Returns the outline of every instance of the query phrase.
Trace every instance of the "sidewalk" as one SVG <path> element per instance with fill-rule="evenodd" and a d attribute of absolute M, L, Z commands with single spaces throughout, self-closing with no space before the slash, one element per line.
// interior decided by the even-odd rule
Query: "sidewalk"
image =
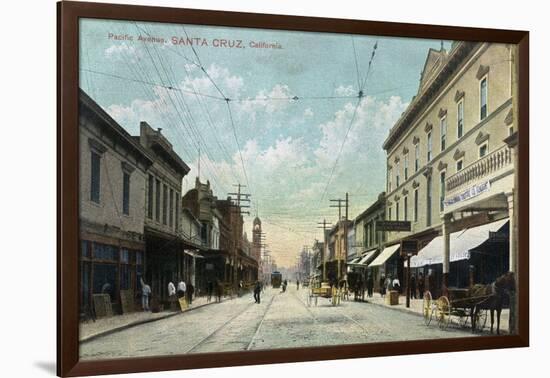
<path fill-rule="evenodd" d="M 120 315 L 115 315 L 111 317 L 97 319 L 94 321 L 80 322 L 79 333 L 80 342 L 86 342 L 96 338 L 102 336 L 129 328 L 139 325 L 155 321 L 172 317 L 207 305 L 216 304 L 214 296 L 211 302 L 207 302 L 207 296 L 201 296 L 194 299 L 191 306 L 184 311 L 170 311 L 168 310 L 157 313 L 138 311 L 131 313 Z M 229 297 L 222 297 L 222 302 L 233 298 Z M 238 297 L 234 296 L 233 299 Z"/>
<path fill-rule="evenodd" d="M 385 303 L 385 299 L 375 292 L 372 298 L 365 297 L 365 303 L 369 303 L 390 308 L 390 309 L 400 311 L 417 315 L 423 317 L 423 300 L 419 299 L 411 299 L 409 308 L 406 307 L 406 297 L 402 295 L 399 296 L 399 304 L 391 306 Z M 509 310 L 503 308 L 500 319 L 500 331 L 505 334 L 508 333 L 509 325 Z M 487 320 L 483 331 L 489 332 L 491 323 L 490 318 L 490 312 L 487 310 Z M 459 317 L 455 316 L 451 316 L 452 325 L 457 326 L 458 324 Z M 494 331 L 496 334 L 496 311 L 495 313 Z M 470 322 L 468 322 L 468 327 L 470 327 Z M 432 318 L 432 324 L 435 324 Z"/>

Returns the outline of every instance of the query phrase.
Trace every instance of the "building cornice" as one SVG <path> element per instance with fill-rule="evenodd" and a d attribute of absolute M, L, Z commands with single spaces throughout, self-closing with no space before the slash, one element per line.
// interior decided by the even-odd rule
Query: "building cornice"
<path fill-rule="evenodd" d="M 446 84 L 448 80 L 459 69 L 461 64 L 465 61 L 468 56 L 481 43 L 471 42 L 461 42 L 456 48 L 452 50 L 447 62 L 429 85 L 419 94 L 415 97 L 406 110 L 397 122 L 395 126 L 391 129 L 388 137 L 383 144 L 383 149 L 389 151 L 398 140 L 405 130 L 415 123 L 416 120 L 433 100 L 433 99 Z"/>

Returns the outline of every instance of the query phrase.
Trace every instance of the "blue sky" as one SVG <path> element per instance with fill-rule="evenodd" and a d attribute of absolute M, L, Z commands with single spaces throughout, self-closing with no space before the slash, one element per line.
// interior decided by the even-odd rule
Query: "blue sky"
<path fill-rule="evenodd" d="M 244 219 L 249 236 L 253 216 L 257 213 L 262 220 L 268 248 L 280 266 L 293 265 L 302 247 L 322 238 L 316 223 L 324 218 L 333 223 L 337 220 L 337 209 L 329 208 L 329 199 L 344 197 L 347 190 L 350 194 L 350 217 L 356 216 L 370 204 L 384 188 L 385 172 L 385 155 L 381 146 L 390 129 L 416 93 L 422 68 L 429 48 L 439 49 L 442 41 L 383 37 L 184 25 L 126 22 L 105 20 L 80 20 L 80 86 L 118 122 L 132 134 L 137 135 L 141 120 L 161 129 L 192 170 L 183 182 L 184 192 L 192 188 L 198 172 L 199 147 L 201 151 L 201 180 L 210 180 L 216 195 L 221 198 L 234 191 L 233 183 L 247 184 L 253 200 L 250 217 Z M 191 46 L 172 43 L 172 37 L 187 38 L 205 39 L 207 45 Z M 241 42 L 242 48 L 226 48 L 213 46 L 222 39 Z M 252 48 L 250 42 L 279 43 L 282 49 Z M 165 39 L 165 43 L 138 41 L 139 35 Z M 109 33 L 120 36 L 130 36 L 134 40 L 109 38 Z M 377 48 L 369 71 L 368 66 L 376 42 Z M 357 95 L 361 86 L 365 94 L 359 103 Z"/>

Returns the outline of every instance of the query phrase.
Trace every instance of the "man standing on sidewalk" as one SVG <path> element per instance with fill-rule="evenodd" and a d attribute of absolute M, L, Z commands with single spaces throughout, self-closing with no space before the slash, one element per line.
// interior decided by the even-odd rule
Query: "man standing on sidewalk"
<path fill-rule="evenodd" d="M 142 307 L 143 311 L 150 311 L 149 302 L 149 298 L 151 294 L 151 287 L 147 284 L 141 278 L 142 294 Z"/>
<path fill-rule="evenodd" d="M 261 285 L 259 281 L 256 281 L 254 289 L 254 295 L 255 303 L 260 304 L 260 297 L 261 289 Z"/>
<path fill-rule="evenodd" d="M 177 293 L 178 299 L 184 297 L 185 297 L 186 289 L 186 285 L 182 278 L 182 280 L 178 283 Z"/>

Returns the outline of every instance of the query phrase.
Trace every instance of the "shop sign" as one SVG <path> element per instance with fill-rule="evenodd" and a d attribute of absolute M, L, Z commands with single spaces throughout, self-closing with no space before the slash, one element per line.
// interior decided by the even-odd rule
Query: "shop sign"
<path fill-rule="evenodd" d="M 411 222 L 409 221 L 376 221 L 375 224 L 376 231 L 411 231 Z"/>
<path fill-rule="evenodd" d="M 444 203 L 445 206 L 450 206 L 457 203 L 470 199 L 479 195 L 489 190 L 490 188 L 490 182 L 486 180 L 486 182 L 479 184 L 473 186 L 468 189 L 445 200 Z"/>

